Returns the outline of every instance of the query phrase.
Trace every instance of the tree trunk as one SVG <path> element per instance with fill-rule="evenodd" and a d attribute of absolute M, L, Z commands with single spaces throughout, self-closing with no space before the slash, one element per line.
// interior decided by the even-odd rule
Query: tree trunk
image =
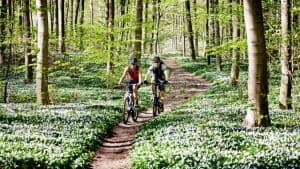
<path fill-rule="evenodd" d="M 73 37 L 73 32 L 74 32 L 73 28 L 74 24 L 74 16 L 73 18 L 74 14 L 74 0 L 71 0 L 70 9 L 70 33 Z"/>
<path fill-rule="evenodd" d="M 90 5 L 90 24 L 93 25 L 94 23 L 94 6 L 93 8 L 94 4 L 93 6 L 93 0 L 90 0 L 89 7 Z"/>
<path fill-rule="evenodd" d="M 54 8 L 55 6 L 54 15 L 55 30 L 55 34 L 58 41 L 59 39 L 59 4 L 58 0 L 54 0 Z M 59 44 L 59 40 L 58 42 L 57 44 Z M 55 46 L 58 47 L 57 45 Z"/>
<path fill-rule="evenodd" d="M 33 81 L 33 70 L 31 48 L 31 42 L 30 44 L 31 38 L 31 32 L 30 25 L 31 27 L 30 18 L 30 2 L 29 0 L 25 0 L 23 1 L 24 5 L 23 15 L 24 19 L 24 32 L 23 36 L 24 46 L 25 67 L 25 83 L 32 83 Z"/>
<path fill-rule="evenodd" d="M 58 0 L 59 4 L 58 2 L 59 13 L 58 11 L 59 17 L 59 50 L 62 55 L 65 51 L 65 22 L 64 17 L 65 19 L 65 14 L 64 10 L 65 2 L 64 0 Z"/>
<path fill-rule="evenodd" d="M 159 41 L 159 37 L 160 21 L 161 17 L 160 6 L 160 2 L 162 1 L 158 0 L 157 0 L 156 19 L 155 34 L 155 41 L 154 48 L 156 49 L 154 49 L 156 56 L 158 53 Z"/>
<path fill-rule="evenodd" d="M 153 0 L 152 7 L 152 28 L 150 48 L 150 54 L 153 54 L 154 46 L 155 42 L 154 41 L 155 32 L 154 32 L 156 29 L 155 30 L 156 26 L 155 28 L 157 17 L 157 0 Z"/>
<path fill-rule="evenodd" d="M 206 19 L 206 40 L 205 51 L 205 55 L 207 58 L 207 62 L 209 66 L 211 63 L 211 58 L 209 52 L 208 54 L 208 49 L 210 45 L 210 34 L 211 34 L 209 30 L 210 30 L 210 26 L 209 26 L 211 21 L 210 20 L 210 0 L 206 0 L 206 16 L 207 14 Z"/>
<path fill-rule="evenodd" d="M 190 2 L 189 0 L 185 0 L 186 16 L 187 22 L 188 34 L 188 38 L 190 47 L 191 55 L 192 60 L 195 60 L 196 58 L 194 43 L 193 29 L 192 26 L 191 14 L 190 9 Z"/>
<path fill-rule="evenodd" d="M 50 11 L 49 9 L 50 17 L 50 22 L 49 20 L 50 26 L 50 32 L 53 33 L 54 29 L 54 25 L 53 27 L 54 23 L 54 12 L 55 8 L 54 10 L 55 6 L 53 4 L 53 0 L 50 0 L 49 3 L 49 7 Z"/>
<path fill-rule="evenodd" d="M 68 24 L 69 14 L 70 4 L 70 0 L 67 0 L 65 6 L 65 11 L 66 9 L 65 16 L 66 16 L 64 21 L 67 26 Z M 66 25 L 65 28 L 66 30 Z"/>
<path fill-rule="evenodd" d="M 14 2 L 12 1 L 8 1 L 6 5 L 9 17 L 7 18 L 8 22 L 7 22 L 9 33 L 8 40 L 9 38 L 9 52 L 8 56 L 4 61 L 6 65 L 5 80 L 4 89 L 3 91 L 4 95 L 3 99 L 4 103 L 8 103 L 8 83 L 10 75 L 10 66 L 13 54 L 13 40 L 12 42 L 13 36 L 14 24 L 13 20 L 14 16 Z"/>
<path fill-rule="evenodd" d="M 198 31 L 199 27 L 200 26 L 195 26 L 196 28 L 194 30 L 194 42 L 195 46 L 194 44 L 195 48 L 194 46 L 195 50 L 195 57 L 197 58 L 199 55 L 199 29 Z M 197 0 L 193 0 L 193 1 L 194 17 L 197 18 L 198 18 L 197 13 Z"/>
<path fill-rule="evenodd" d="M 143 50 L 145 54 L 147 52 L 148 36 L 148 26 L 146 26 L 144 30 L 144 37 Z M 146 24 L 148 24 L 148 8 L 149 4 L 148 0 L 146 0 L 145 5 L 145 10 L 144 19 Z"/>
<path fill-rule="evenodd" d="M 78 23 L 79 10 L 80 6 L 80 0 L 77 0 L 75 12 L 74 24 L 77 25 Z"/>
<path fill-rule="evenodd" d="M 114 54 L 114 25 L 115 9 L 115 5 L 114 0 L 107 0 L 108 2 L 108 20 L 108 28 L 109 36 L 108 34 L 109 39 L 108 46 L 108 50 L 109 56 L 107 64 L 107 72 L 112 72 L 112 62 Z"/>
<path fill-rule="evenodd" d="M 218 0 L 214 0 L 214 16 L 215 14 L 214 20 L 215 24 L 214 22 L 214 33 L 215 37 L 214 38 L 215 46 L 219 46 L 220 44 L 220 32 L 219 17 L 217 17 L 218 13 Z M 216 65 L 217 71 L 222 71 L 221 62 L 222 62 L 220 54 L 219 53 L 216 57 Z"/>
<path fill-rule="evenodd" d="M 36 87 L 37 103 L 40 104 L 47 104 L 49 103 L 48 82 L 48 49 L 49 43 L 48 45 L 49 37 L 48 28 L 47 7 L 47 1 L 43 0 L 36 0 L 37 14 L 37 19 L 38 27 L 37 29 L 38 35 L 37 43 L 39 51 L 37 57 L 37 62 L 36 83 Z"/>
<path fill-rule="evenodd" d="M 232 52 L 232 59 L 231 76 L 231 84 L 236 85 L 238 82 L 239 75 L 240 59 L 240 54 L 238 49 L 236 47 Z M 233 0 L 232 7 L 233 8 L 238 10 L 233 10 L 235 13 L 235 15 L 233 15 L 232 24 L 232 37 L 233 41 L 235 41 L 239 39 L 240 35 L 239 25 L 240 25 L 239 19 L 239 15 L 238 4 L 239 6 L 238 0 Z"/>
<path fill-rule="evenodd" d="M 142 32 L 143 14 L 143 0 L 136 0 L 136 20 L 135 37 L 134 50 L 136 58 L 137 58 L 139 64 L 141 63 L 142 49 Z"/>
<path fill-rule="evenodd" d="M 5 61 L 5 54 L 4 52 L 6 47 L 4 43 L 3 43 L 5 40 L 5 27 L 7 12 L 7 1 L 5 0 L 1 0 L 2 4 L 2 8 L 0 8 L 0 65 L 4 65 Z"/>
<path fill-rule="evenodd" d="M 83 32 L 84 16 L 84 10 L 85 12 L 84 5 L 85 1 L 83 0 L 79 1 L 81 2 L 81 6 L 80 17 L 80 21 L 79 36 L 79 46 L 80 50 L 83 50 L 84 46 L 83 42 L 83 38 L 84 32 Z"/>
<path fill-rule="evenodd" d="M 247 39 L 249 62 L 248 95 L 249 103 L 249 107 L 247 111 L 247 114 L 244 120 L 244 125 L 248 127 L 261 126 L 269 126 L 271 122 L 270 122 L 268 106 L 268 92 L 267 57 L 265 40 L 264 29 L 264 24 L 262 12 L 262 7 L 261 0 L 244 0 L 244 12 L 245 22 L 247 35 Z"/>
<path fill-rule="evenodd" d="M 292 85 L 292 64 L 291 59 L 292 55 L 291 44 L 291 4 L 290 0 L 281 0 L 281 24 L 282 34 L 281 55 L 281 85 L 280 89 L 279 106 L 282 109 L 292 109 L 292 99 L 291 95 Z"/>
<path fill-rule="evenodd" d="M 118 46 L 118 51 L 117 49 L 118 55 L 121 55 L 123 43 L 122 43 L 124 38 L 124 32 L 123 28 L 125 27 L 125 23 L 123 18 L 122 18 L 119 24 L 120 33 L 119 36 L 119 43 L 120 41 L 121 45 Z M 120 15 L 121 17 L 125 15 L 125 12 L 126 0 L 120 0 Z"/>

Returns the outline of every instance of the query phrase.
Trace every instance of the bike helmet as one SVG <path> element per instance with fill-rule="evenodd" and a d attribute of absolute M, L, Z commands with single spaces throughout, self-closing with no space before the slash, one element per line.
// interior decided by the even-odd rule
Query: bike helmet
<path fill-rule="evenodd" d="M 152 60 L 153 63 L 157 63 L 161 61 L 159 56 L 154 56 Z"/>
<path fill-rule="evenodd" d="M 137 62 L 137 58 L 135 56 L 131 56 L 129 60 L 129 63 L 132 64 L 136 64 Z"/>

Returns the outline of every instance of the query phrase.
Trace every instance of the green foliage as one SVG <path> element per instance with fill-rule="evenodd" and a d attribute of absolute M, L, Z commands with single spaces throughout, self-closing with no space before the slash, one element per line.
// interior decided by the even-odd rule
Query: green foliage
<path fill-rule="evenodd" d="M 91 104 L 73 104 L 59 105 L 39 108 L 32 105 L 12 105 L 16 111 L 15 113 L 8 112 L 3 109 L 0 110 L 1 131 L 0 140 L 0 166 L 3 168 L 64 168 L 83 168 L 87 165 L 87 161 L 92 157 L 92 150 L 99 139 L 105 135 L 106 131 L 114 125 L 120 120 L 121 116 L 120 112 L 121 108 L 117 105 L 104 102 L 100 103 L 95 102 Z"/>
<path fill-rule="evenodd" d="M 299 168 L 300 148 L 298 142 L 300 138 L 299 131 L 299 112 L 295 111 L 283 111 L 278 109 L 278 95 L 277 78 L 271 79 L 270 104 L 272 127 L 266 128 L 261 128 L 247 129 L 241 126 L 247 107 L 247 100 L 246 73 L 243 67 L 239 85 L 234 87 L 228 84 L 229 79 L 230 65 L 225 65 L 224 74 L 218 74 L 210 67 L 206 68 L 205 63 L 201 62 L 190 62 L 186 59 L 178 59 L 178 62 L 190 71 L 202 76 L 209 77 L 216 84 L 201 96 L 192 98 L 184 104 L 179 106 L 169 113 L 165 114 L 149 122 L 141 129 L 136 137 L 136 141 L 131 156 L 132 164 L 132 168 L 240 168 Z M 271 72 L 271 76 L 277 75 Z"/>
<path fill-rule="evenodd" d="M 43 107 L 38 107 L 34 104 L 29 103 L 25 104 L 12 104 L 6 105 L 15 111 L 14 113 L 7 111 L 6 106 L 0 109 L 0 168 L 14 168 L 17 167 L 26 169 L 37 168 L 86 168 L 91 160 L 95 146 L 101 138 L 105 136 L 106 132 L 119 122 L 122 116 L 122 103 L 124 92 L 123 90 L 114 90 L 94 88 L 61 88 L 55 89 L 51 88 L 51 97 L 55 103 L 60 102 L 59 104 Z M 142 88 L 140 91 L 140 111 L 149 107 L 150 97 L 150 93 L 149 88 Z M 27 102 L 35 99 L 26 97 L 33 95 L 23 93 L 23 97 L 15 95 L 20 101 Z M 28 92 L 29 86 L 25 86 L 23 90 Z M 62 102 L 74 102 L 72 103 L 60 103 Z"/>

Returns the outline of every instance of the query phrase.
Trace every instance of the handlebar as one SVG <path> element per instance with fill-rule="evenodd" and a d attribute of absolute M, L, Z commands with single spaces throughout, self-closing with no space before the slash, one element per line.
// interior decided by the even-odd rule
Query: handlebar
<path fill-rule="evenodd" d="M 158 85 L 167 84 L 170 82 L 166 81 L 160 81 L 159 79 L 159 82 L 153 82 L 155 83 L 151 82 L 150 83 L 146 81 L 144 81 L 144 84 L 149 84 Z"/>

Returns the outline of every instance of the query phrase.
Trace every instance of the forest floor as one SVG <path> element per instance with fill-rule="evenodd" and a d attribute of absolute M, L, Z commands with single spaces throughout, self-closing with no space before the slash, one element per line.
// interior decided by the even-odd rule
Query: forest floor
<path fill-rule="evenodd" d="M 139 113 L 139 117 L 137 122 L 130 122 L 126 125 L 121 122 L 109 132 L 105 138 L 100 141 L 99 146 L 96 151 L 93 159 L 91 163 L 91 168 L 98 169 L 126 169 L 130 168 L 130 164 L 129 155 L 133 145 L 135 135 L 138 131 L 141 125 L 146 122 L 152 119 L 152 107 L 147 110 L 143 111 Z M 165 103 L 165 111 L 166 113 L 172 109 L 177 105 L 183 102 L 189 98 L 200 94 L 212 86 L 211 83 L 192 74 L 186 71 L 176 64 L 175 60 L 171 59 L 168 59 L 164 61 L 168 67 L 172 70 L 172 73 L 169 80 L 170 81 L 171 89 L 166 98 Z"/>

